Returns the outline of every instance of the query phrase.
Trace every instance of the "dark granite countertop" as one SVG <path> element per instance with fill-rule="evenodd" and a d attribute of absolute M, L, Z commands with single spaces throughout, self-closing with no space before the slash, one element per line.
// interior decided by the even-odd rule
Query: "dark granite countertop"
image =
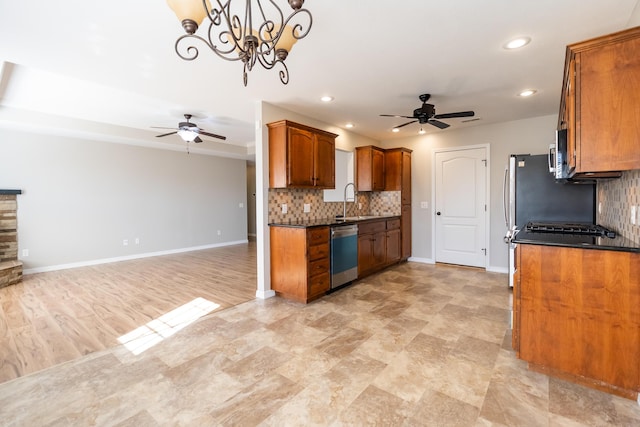
<path fill-rule="evenodd" d="M 22 194 L 22 191 L 18 189 L 0 189 L 0 195 L 15 195 Z"/>
<path fill-rule="evenodd" d="M 345 219 L 331 218 L 327 218 L 308 220 L 302 220 L 283 222 L 268 223 L 269 226 L 280 227 L 286 227 L 307 228 L 325 226 L 331 226 L 347 224 L 353 224 L 362 222 L 379 220 L 384 219 L 389 219 L 400 218 L 400 215 L 387 215 L 374 216 L 348 217 Z"/>
<path fill-rule="evenodd" d="M 580 235 L 564 234 L 552 233 L 530 232 L 522 230 L 518 232 L 513 240 L 515 243 L 570 247 L 576 248 L 591 249 L 610 250 L 640 253 L 640 244 L 622 236 L 616 236 L 615 238 L 599 237 Z"/>

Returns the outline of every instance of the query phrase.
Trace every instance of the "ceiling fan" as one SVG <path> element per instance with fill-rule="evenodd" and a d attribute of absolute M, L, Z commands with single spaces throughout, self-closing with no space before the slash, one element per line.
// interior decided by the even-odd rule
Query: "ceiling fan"
<path fill-rule="evenodd" d="M 183 114 L 187 122 L 180 122 L 177 128 L 158 127 L 152 126 L 152 128 L 159 129 L 173 129 L 173 131 L 164 134 L 156 135 L 156 137 L 163 137 L 175 134 L 177 134 L 186 142 L 192 142 L 199 143 L 203 141 L 199 136 L 200 135 L 226 140 L 227 137 L 207 132 L 200 128 L 194 123 L 189 122 L 193 115 L 189 114 Z"/>
<path fill-rule="evenodd" d="M 400 128 L 413 123 L 418 122 L 421 124 L 429 124 L 442 129 L 448 128 L 450 125 L 438 120 L 442 119 L 468 117 L 474 116 L 474 111 L 467 111 L 452 113 L 436 114 L 435 108 L 433 104 L 428 104 L 427 102 L 430 98 L 431 94 L 423 94 L 418 97 L 423 103 L 421 107 L 414 110 L 412 116 L 398 115 L 392 115 L 382 114 L 379 116 L 388 117 L 395 117 L 413 119 L 413 120 L 395 127 Z"/>

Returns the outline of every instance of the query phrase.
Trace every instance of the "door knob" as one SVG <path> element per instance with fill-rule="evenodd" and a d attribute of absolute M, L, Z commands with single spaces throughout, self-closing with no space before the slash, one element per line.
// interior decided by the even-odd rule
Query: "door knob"
<path fill-rule="evenodd" d="M 439 216 L 441 215 L 441 212 L 439 211 L 435 214 Z"/>

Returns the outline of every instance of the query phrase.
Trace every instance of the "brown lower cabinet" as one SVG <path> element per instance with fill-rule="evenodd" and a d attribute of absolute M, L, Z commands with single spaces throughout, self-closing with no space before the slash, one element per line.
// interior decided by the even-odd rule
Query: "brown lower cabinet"
<path fill-rule="evenodd" d="M 271 275 L 271 287 L 279 296 L 296 301 L 307 303 L 326 294 L 330 289 L 330 231 L 328 226 L 305 228 L 271 226 L 270 231 Z"/>
<path fill-rule="evenodd" d="M 400 219 L 385 219 L 363 222 L 358 224 L 358 278 L 366 276 L 382 269 L 389 265 L 400 261 L 401 255 L 401 238 Z"/>
<path fill-rule="evenodd" d="M 514 287 L 514 311 L 513 344 L 518 357 L 529 362 L 529 368 L 636 400 L 640 387 L 640 253 L 605 250 L 519 244 L 516 253 L 516 272 Z"/>

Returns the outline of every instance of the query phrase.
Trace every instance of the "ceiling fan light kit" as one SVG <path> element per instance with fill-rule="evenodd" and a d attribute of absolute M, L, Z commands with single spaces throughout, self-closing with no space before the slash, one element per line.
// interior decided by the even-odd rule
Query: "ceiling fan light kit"
<path fill-rule="evenodd" d="M 412 116 L 380 114 L 383 117 L 392 117 L 414 119 L 410 121 L 395 127 L 391 130 L 398 133 L 399 129 L 410 124 L 418 122 L 422 125 L 425 124 L 429 124 L 440 129 L 445 129 L 451 126 L 450 125 L 439 120 L 442 119 L 472 117 L 475 115 L 474 111 L 465 111 L 452 113 L 436 114 L 435 105 L 427 103 L 431 96 L 430 94 L 423 94 L 418 97 L 422 102 L 422 106 L 414 110 Z M 424 133 L 422 126 L 420 134 Z"/>
<path fill-rule="evenodd" d="M 200 128 L 195 123 L 189 122 L 193 115 L 189 114 L 183 114 L 187 122 L 180 122 L 177 128 L 158 127 L 152 126 L 152 128 L 159 129 L 172 129 L 172 132 L 156 135 L 156 137 L 163 137 L 176 134 L 182 138 L 187 144 L 187 151 L 188 149 L 188 143 L 192 142 L 199 143 L 204 141 L 198 136 L 202 135 L 223 140 L 227 140 L 225 136 L 218 135 L 208 132 Z"/>
<path fill-rule="evenodd" d="M 257 63 L 267 70 L 279 66 L 279 78 L 283 84 L 289 83 L 289 70 L 284 62 L 296 41 L 308 36 L 312 23 L 312 17 L 309 11 L 303 8 L 304 0 L 287 0 L 293 11 L 287 18 L 273 0 L 245 0 L 244 10 L 238 5 L 239 0 L 214 1 L 206 0 L 167 0 L 167 3 L 181 22 L 186 34 L 178 38 L 175 44 L 175 50 L 180 58 L 191 61 L 199 56 L 199 48 L 189 41 L 195 41 L 207 47 L 221 58 L 228 61 L 243 61 L 243 82 L 246 87 L 249 73 Z M 209 19 L 205 37 L 194 34 L 205 19 Z"/>

